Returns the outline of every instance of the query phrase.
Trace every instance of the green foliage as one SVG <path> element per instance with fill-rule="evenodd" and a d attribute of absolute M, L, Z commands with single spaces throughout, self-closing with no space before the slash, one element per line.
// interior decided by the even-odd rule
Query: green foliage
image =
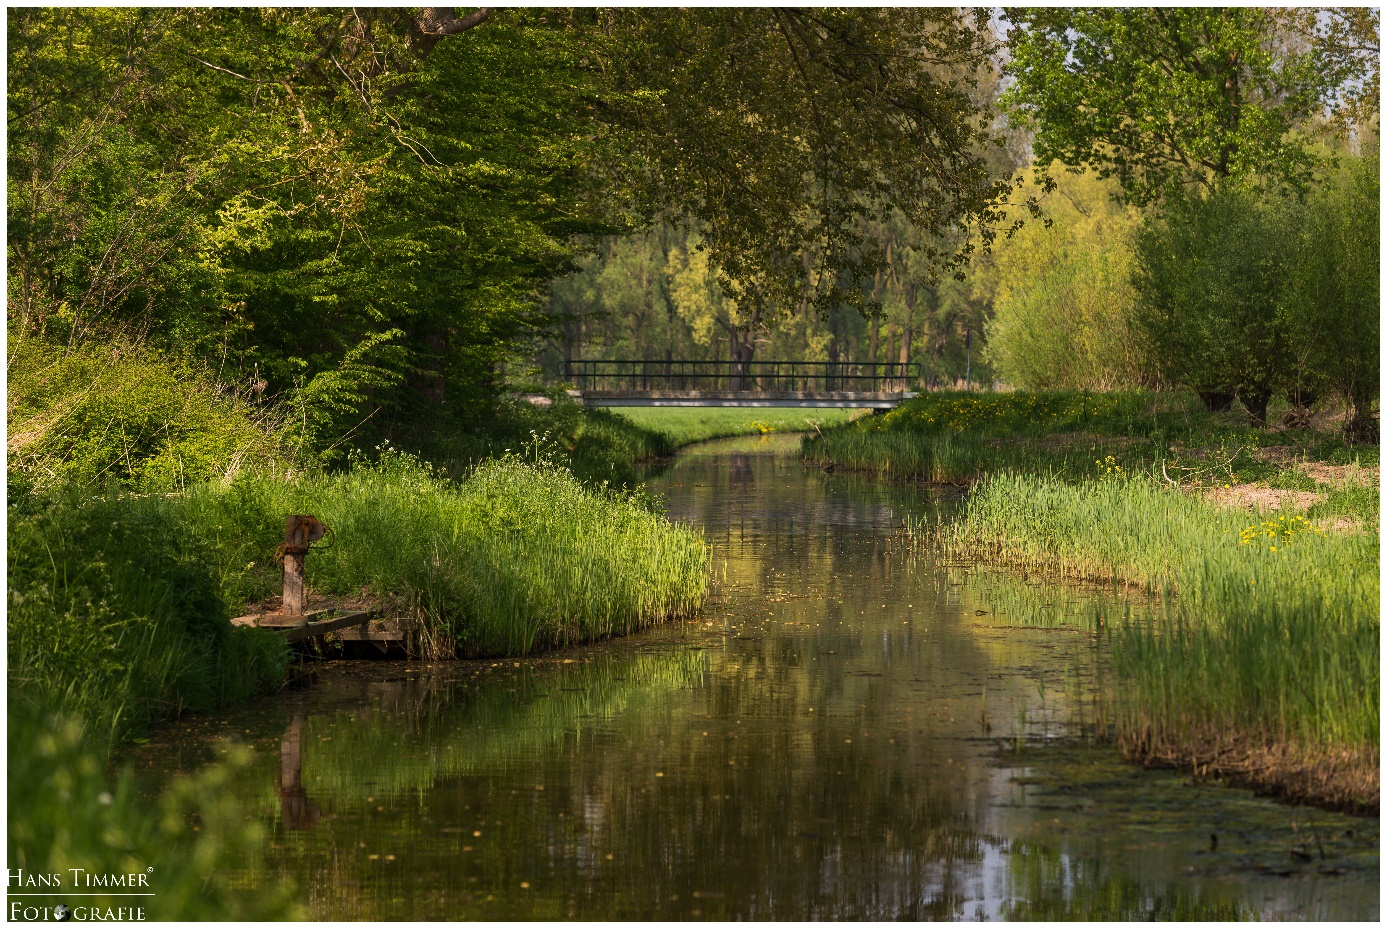
<path fill-rule="evenodd" d="M 1057 184 L 1047 201 L 1047 224 L 1030 223 L 996 246 L 991 266 L 994 291 L 992 316 L 987 325 L 986 354 L 999 378 L 1013 386 L 1035 390 L 1132 388 L 1149 384 L 1148 363 L 1134 328 L 1136 297 L 1131 281 L 1134 242 L 1141 214 L 1116 202 L 1117 184 L 1099 181 L 1094 174 L 1060 170 L 1059 164 L 1050 167 Z"/>
<path fill-rule="evenodd" d="M 159 346 L 259 383 L 289 407 L 315 453 L 427 427 L 442 431 L 476 425 L 504 388 L 505 364 L 527 356 L 554 320 L 538 300 L 550 279 L 570 267 L 575 236 L 630 230 L 662 211 L 696 222 L 727 286 L 746 306 L 799 305 L 807 247 L 824 295 L 860 295 L 852 280 L 871 273 L 878 251 L 858 231 L 861 217 L 897 210 L 941 236 L 996 219 L 988 200 L 998 190 L 975 148 L 984 139 L 970 86 L 990 47 L 983 21 L 946 11 L 607 11 L 485 10 L 458 20 L 450 10 L 118 9 L 18 9 L 9 16 L 8 179 L 11 320 L 16 329 L 70 346 L 120 330 L 148 332 Z M 936 75 L 940 60 L 962 77 Z"/>
<path fill-rule="evenodd" d="M 623 87 L 646 92 L 630 115 L 641 160 L 655 179 L 652 201 L 675 215 L 694 219 L 725 293 L 749 314 L 788 310 L 808 299 L 825 312 L 839 303 L 863 306 L 863 284 L 879 267 L 886 241 L 859 221 L 899 213 L 942 244 L 974 220 L 988 226 L 999 219 L 992 200 L 1005 192 L 982 153 L 989 136 L 974 91 L 980 74 L 990 73 L 991 37 L 982 11 L 965 14 L 946 8 L 801 10 L 746 8 L 603 12 L 601 18 L 621 43 Z"/>
<path fill-rule="evenodd" d="M 1378 324 L 1377 159 L 1344 158 L 1336 172 L 1316 182 L 1306 198 L 1286 196 L 1249 185 L 1224 185 L 1206 195 L 1189 190 L 1168 197 L 1162 212 L 1150 218 L 1139 239 L 1135 283 L 1141 298 L 1137 321 L 1165 378 L 1209 395 L 1236 395 L 1257 419 L 1265 419 L 1267 401 L 1281 395 L 1297 406 L 1309 406 L 1332 392 L 1350 404 L 1349 434 L 1371 439 L 1369 415 L 1378 390 L 1380 362 L 1373 340 Z"/>
<path fill-rule="evenodd" d="M 104 755 L 92 746 L 76 716 L 45 710 L 11 695 L 8 717 L 8 866 L 32 874 L 59 874 L 65 887 L 74 887 L 70 867 L 99 875 L 144 874 L 152 897 L 134 897 L 98 891 L 66 902 L 73 907 L 144 909 L 145 918 L 164 921 L 199 919 L 265 920 L 304 917 L 288 887 L 279 881 L 259 881 L 254 890 L 233 887 L 228 872 L 256 859 L 264 841 L 263 828 L 246 821 L 242 807 L 234 800 L 234 781 L 250 760 L 248 751 L 228 751 L 220 762 L 173 783 L 153 803 L 139 794 L 128 770 L 109 784 Z M 61 898 L 12 895 L 13 902 L 52 907 Z"/>
<path fill-rule="evenodd" d="M 1277 11 L 1248 8 L 1027 9 L 1011 13 L 1009 73 L 1016 79 L 1002 99 L 1011 114 L 1035 130 L 1035 163 L 1096 167 L 1103 177 L 1115 176 L 1132 199 L 1147 203 L 1183 181 L 1197 181 L 1210 186 L 1219 179 L 1257 173 L 1299 183 L 1308 178 L 1313 162 L 1303 139 L 1288 136 L 1292 128 L 1318 110 L 1344 80 L 1376 70 L 1365 61 L 1337 61 L 1318 46 L 1285 40 L 1292 23 Z"/>
<path fill-rule="evenodd" d="M 182 523 L 165 497 L 98 496 L 66 490 L 43 496 L 12 480 L 7 511 L 8 573 L 8 664 L 11 693 L 17 690 L 84 719 L 97 740 L 112 740 L 187 710 L 206 710 L 261 693 L 280 684 L 287 667 L 288 647 L 270 632 L 232 628 L 217 576 L 194 544 L 195 528 Z"/>
<path fill-rule="evenodd" d="M 1380 160 L 1376 156 L 1345 159 L 1343 167 L 1317 188 L 1279 232 L 1284 236 L 1289 228 L 1295 248 L 1292 279 L 1284 311 L 1298 356 L 1303 359 L 1301 377 L 1313 393 L 1322 387 L 1347 400 L 1351 409 L 1346 429 L 1352 437 L 1376 442 L 1370 411 L 1380 389 L 1380 358 L 1378 347 L 1380 328 Z"/>
<path fill-rule="evenodd" d="M 607 139 L 581 133 L 594 80 L 567 33 L 540 14 L 516 11 L 481 29 L 435 44 L 421 41 L 405 11 L 275 10 L 66 10 L 17 11 L 10 19 L 9 166 L 12 319 L 22 328 L 71 342 L 122 324 L 149 331 L 178 355 L 201 355 L 265 383 L 269 394 L 287 399 L 319 448 L 332 445 L 378 408 L 417 416 L 416 406 L 447 401 L 463 415 L 495 396 L 497 364 L 526 347 L 538 322 L 533 293 L 567 258 L 566 236 L 588 229 L 599 209 L 584 205 L 590 184 L 583 164 L 600 157 Z"/>
<path fill-rule="evenodd" d="M 1265 421 L 1268 400 L 1275 396 L 1294 392 L 1299 379 L 1298 362 L 1281 309 L 1287 298 L 1295 238 L 1285 232 L 1292 214 L 1289 202 L 1248 186 L 1223 185 L 1206 196 L 1190 189 L 1168 197 L 1164 211 L 1149 222 L 1138 240 L 1138 269 L 1135 281 L 1142 302 L 1138 321 L 1165 378 L 1200 392 L 1236 395 L 1257 421 Z"/>
<path fill-rule="evenodd" d="M 101 487 L 107 481 L 132 482 L 144 487 L 166 489 L 204 480 L 228 477 L 246 464 L 293 460 L 293 423 L 276 422 L 277 417 L 249 399 L 254 394 L 229 388 L 189 363 L 173 361 L 158 351 L 127 342 L 108 344 L 87 343 L 70 350 L 46 341 L 10 338 L 8 363 L 9 443 L 11 473 L 24 472 L 33 486 L 40 489 L 67 484 Z"/>

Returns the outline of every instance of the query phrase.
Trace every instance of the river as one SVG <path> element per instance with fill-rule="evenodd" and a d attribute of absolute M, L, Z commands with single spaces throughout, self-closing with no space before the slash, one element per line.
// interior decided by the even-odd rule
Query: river
<path fill-rule="evenodd" d="M 316 665 L 301 687 L 243 707 L 165 727 L 126 758 L 150 785 L 210 762 L 226 737 L 252 747 L 255 760 L 234 782 L 241 800 L 268 828 L 262 861 L 235 878 L 241 884 L 288 877 L 317 919 L 750 919 L 1379 918 L 1379 822 L 1265 801 L 1243 791 L 1129 765 L 1094 736 L 1105 657 L 1101 641 L 1064 620 L 1084 605 L 1085 592 L 905 558 L 892 537 L 905 517 L 935 514 L 957 504 L 952 494 L 818 472 L 799 462 L 795 437 L 717 441 L 695 448 L 649 480 L 673 518 L 700 525 L 714 549 L 716 593 L 703 619 L 593 646 L 521 660 L 458 662 L 339 661 Z"/>

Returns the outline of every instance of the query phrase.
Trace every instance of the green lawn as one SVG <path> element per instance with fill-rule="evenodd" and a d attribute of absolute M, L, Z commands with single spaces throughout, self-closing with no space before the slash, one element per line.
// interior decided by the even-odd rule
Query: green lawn
<path fill-rule="evenodd" d="M 714 438 L 772 432 L 811 432 L 815 425 L 824 428 L 841 425 L 864 415 L 870 415 L 870 411 L 857 409 L 737 408 L 654 407 L 624 407 L 611 410 L 643 428 L 663 434 L 675 448 Z"/>

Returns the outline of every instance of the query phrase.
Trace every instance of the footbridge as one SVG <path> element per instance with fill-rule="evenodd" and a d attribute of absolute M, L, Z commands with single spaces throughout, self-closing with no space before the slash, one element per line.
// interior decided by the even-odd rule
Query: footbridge
<path fill-rule="evenodd" d="M 815 361 L 694 361 L 668 360 L 573 360 L 565 363 L 565 379 L 575 387 L 568 393 L 589 406 L 873 408 L 888 409 L 917 394 L 910 389 L 920 382 L 919 364 Z"/>

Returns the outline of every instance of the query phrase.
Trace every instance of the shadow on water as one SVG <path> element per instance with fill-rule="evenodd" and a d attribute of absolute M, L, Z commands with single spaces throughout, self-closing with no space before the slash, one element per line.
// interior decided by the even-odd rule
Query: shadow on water
<path fill-rule="evenodd" d="M 649 480 L 675 518 L 701 525 L 714 549 L 719 589 L 701 620 L 583 649 L 520 660 L 445 663 L 343 662 L 320 665 L 311 686 L 230 713 L 174 727 L 130 757 L 154 781 L 208 762 L 227 736 L 252 745 L 258 761 L 239 781 L 242 798 L 271 828 L 263 861 L 243 879 L 292 878 L 315 917 L 325 919 L 784 919 L 1377 917 L 1378 822 L 1295 810 L 1235 790 L 1189 784 L 1174 774 L 1136 769 L 1093 740 L 1094 693 L 1105 661 L 1099 638 L 1063 618 L 1082 611 L 1084 594 L 900 558 L 888 538 L 904 517 L 947 511 L 954 499 L 926 488 L 893 487 L 805 468 L 795 457 L 797 436 L 705 445 Z M 1026 622 L 1033 608 L 1050 609 L 1056 621 Z"/>

